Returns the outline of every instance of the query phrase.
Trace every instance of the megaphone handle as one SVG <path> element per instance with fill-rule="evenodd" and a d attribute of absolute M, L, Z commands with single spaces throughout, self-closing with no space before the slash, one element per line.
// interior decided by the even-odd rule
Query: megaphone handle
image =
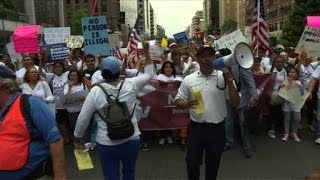
<path fill-rule="evenodd" d="M 220 58 L 213 60 L 212 64 L 215 70 L 216 69 L 221 69 L 225 67 L 224 59 L 225 58 L 221 57 Z"/>

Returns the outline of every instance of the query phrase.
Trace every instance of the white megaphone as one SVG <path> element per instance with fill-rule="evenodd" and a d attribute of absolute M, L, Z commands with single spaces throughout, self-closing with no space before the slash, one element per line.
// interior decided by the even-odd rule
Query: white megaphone
<path fill-rule="evenodd" d="M 243 42 L 242 42 L 238 44 L 237 44 L 233 52 L 229 55 L 221 57 L 217 59 L 216 59 L 212 62 L 214 69 L 221 69 L 227 67 L 229 67 L 235 64 L 237 64 L 241 67 L 245 69 L 248 69 L 252 67 L 254 60 L 254 56 L 251 47 L 247 44 Z"/>

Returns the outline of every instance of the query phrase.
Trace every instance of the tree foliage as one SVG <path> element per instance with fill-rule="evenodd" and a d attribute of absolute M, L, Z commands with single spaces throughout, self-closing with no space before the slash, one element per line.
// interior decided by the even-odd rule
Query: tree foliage
<path fill-rule="evenodd" d="M 295 4 L 294 4 L 292 9 L 289 12 L 287 21 L 284 22 L 282 29 L 283 32 L 281 38 L 280 36 L 281 44 L 287 47 L 291 46 L 294 47 L 297 45 L 300 38 L 304 30 L 306 23 L 306 16 L 313 15 L 320 15 L 320 1 L 318 0 L 295 0 Z"/>
<path fill-rule="evenodd" d="M 235 31 L 236 30 L 238 25 L 237 21 L 235 21 L 232 19 L 226 19 L 223 24 L 222 29 L 222 31 L 223 33 Z"/>
<path fill-rule="evenodd" d="M 6 10 L 15 10 L 16 8 L 16 1 L 12 0 L 1 0 L 0 3 L 0 9 L 1 11 Z"/>
<path fill-rule="evenodd" d="M 74 35 L 82 35 L 81 18 L 89 16 L 88 15 L 88 11 L 85 9 L 78 9 L 78 10 L 74 12 L 71 18 L 71 34 Z"/>

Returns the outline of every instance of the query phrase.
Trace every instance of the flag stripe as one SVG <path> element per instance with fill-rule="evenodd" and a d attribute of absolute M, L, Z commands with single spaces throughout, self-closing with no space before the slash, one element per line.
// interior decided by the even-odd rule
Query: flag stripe
<path fill-rule="evenodd" d="M 264 48 L 265 50 L 269 50 L 268 34 L 267 29 L 267 24 L 264 12 L 264 5 L 263 0 L 256 0 L 256 2 L 252 18 L 253 21 L 252 26 L 252 47 L 256 50 L 259 46 Z"/>

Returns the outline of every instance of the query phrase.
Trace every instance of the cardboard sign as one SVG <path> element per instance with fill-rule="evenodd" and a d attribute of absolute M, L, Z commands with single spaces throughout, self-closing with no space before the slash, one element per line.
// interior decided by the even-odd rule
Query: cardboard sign
<path fill-rule="evenodd" d="M 70 35 L 72 36 L 67 36 L 65 39 L 65 43 L 66 43 L 68 48 L 81 48 L 84 41 L 84 37 L 82 36 L 76 36 Z"/>
<path fill-rule="evenodd" d="M 49 45 L 53 44 L 64 43 L 67 36 L 70 36 L 70 27 L 60 27 L 56 28 L 44 28 L 44 37 L 45 43 Z"/>
<path fill-rule="evenodd" d="M 162 50 L 164 49 L 156 45 L 150 45 L 149 48 L 149 52 L 151 60 L 161 62 L 162 60 L 161 56 L 162 56 L 164 50 Z"/>
<path fill-rule="evenodd" d="M 81 19 L 82 28 L 84 39 L 84 47 L 86 54 L 91 54 L 96 55 L 96 54 L 101 52 L 102 56 L 112 55 L 111 52 L 112 52 L 109 44 L 107 28 L 107 23 L 106 16 L 96 16 L 92 17 L 86 17 Z"/>
<path fill-rule="evenodd" d="M 308 56 L 315 57 L 320 57 L 320 48 L 319 50 L 320 42 L 320 28 L 306 26 L 304 31 L 301 37 L 295 50 L 295 53 L 301 53 L 304 49 L 308 54 Z"/>
<path fill-rule="evenodd" d="M 47 53 L 47 60 L 50 61 L 63 61 L 67 59 L 68 57 L 68 52 L 69 50 L 65 43 L 58 43 L 60 44 L 43 45 L 45 46 L 41 47 L 42 51 L 45 50 Z"/>
<path fill-rule="evenodd" d="M 6 44 L 7 51 L 10 56 L 10 57 L 12 61 L 13 62 L 17 62 L 17 60 L 20 61 L 22 60 L 22 58 L 21 54 L 15 52 L 14 46 L 13 42 L 9 42 L 11 43 Z"/>
<path fill-rule="evenodd" d="M 186 33 L 185 32 L 181 32 L 179 33 L 173 35 L 173 36 L 177 45 L 178 45 L 178 49 L 185 50 L 189 49 L 189 39 Z"/>
<path fill-rule="evenodd" d="M 285 89 L 287 88 L 281 88 L 278 93 L 278 95 L 291 103 L 297 106 L 301 109 L 309 95 L 309 94 L 306 90 L 302 89 L 303 93 L 301 93 L 301 89 L 298 87 L 294 87 L 296 88 Z"/>
<path fill-rule="evenodd" d="M 39 51 L 38 32 L 40 29 L 41 28 L 40 25 L 20 25 L 18 26 L 17 26 L 13 34 L 13 41 L 16 53 L 38 53 Z"/>
<path fill-rule="evenodd" d="M 307 22 L 308 26 L 310 26 L 320 28 L 320 16 L 307 16 Z"/>
<path fill-rule="evenodd" d="M 240 29 L 237 30 L 229 34 L 222 37 L 215 42 L 216 48 L 216 49 L 220 49 L 227 48 L 233 51 L 235 47 L 238 43 L 243 42 L 247 43 L 247 42 L 246 38 L 245 38 L 240 30 Z"/>

